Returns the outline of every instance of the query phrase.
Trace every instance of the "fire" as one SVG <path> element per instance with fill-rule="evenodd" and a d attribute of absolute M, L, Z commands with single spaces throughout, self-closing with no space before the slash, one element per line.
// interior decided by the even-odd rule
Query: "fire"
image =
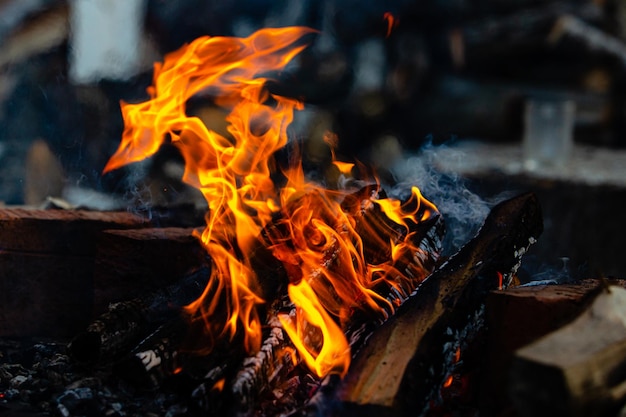
<path fill-rule="evenodd" d="M 201 297 L 185 308 L 194 323 L 201 322 L 204 328 L 203 347 L 209 352 L 218 341 L 241 339 L 249 354 L 259 349 L 262 323 L 258 307 L 265 302 L 262 292 L 264 277 L 257 276 L 248 256 L 258 244 L 266 244 L 271 253 L 284 264 L 289 276 L 288 294 L 296 308 L 296 318 L 280 317 L 283 327 L 307 365 L 320 377 L 329 373 L 346 374 L 350 361 L 350 349 L 344 333 L 353 311 L 357 309 L 384 316 L 397 306 L 375 290 L 382 285 L 407 295 L 426 275 L 420 267 L 420 249 L 411 244 L 411 227 L 435 214 L 437 209 L 414 188 L 410 199 L 404 203 L 381 196 L 376 186 L 355 199 L 353 191 L 329 190 L 306 180 L 301 166 L 296 164 L 283 172 L 287 182 L 281 188 L 271 180 L 275 167 L 273 154 L 288 143 L 287 130 L 295 111 L 302 109 L 302 103 L 294 99 L 270 94 L 265 87 L 266 79 L 260 74 L 283 69 L 304 47 L 303 38 L 315 31 L 301 26 L 275 29 L 261 29 L 247 38 L 203 37 L 167 56 L 162 64 L 155 64 L 153 86 L 149 88 L 150 100 L 136 104 L 121 103 L 125 128 L 120 146 L 105 168 L 105 172 L 151 157 L 167 139 L 179 149 L 185 161 L 184 181 L 198 188 L 208 203 L 205 228 L 199 237 L 213 260 L 212 276 Z M 198 93 L 209 94 L 227 113 L 229 138 L 207 128 L 200 120 L 185 113 L 185 102 Z M 342 176 L 349 177 L 355 169 L 354 164 L 334 161 Z M 374 244 L 384 257 L 368 255 L 363 238 Z M 382 213 L 384 221 L 372 222 L 369 218 L 371 212 Z M 330 133 L 327 138 L 333 151 L 337 138 Z"/>
<path fill-rule="evenodd" d="M 399 20 L 393 16 L 394 15 L 390 12 L 385 12 L 383 16 L 383 18 L 387 23 L 387 27 L 386 36 L 387 38 L 391 35 L 392 29 L 399 25 Z"/>
<path fill-rule="evenodd" d="M 308 367 L 320 376 L 334 372 L 343 376 L 347 371 L 350 361 L 350 349 L 342 331 L 325 310 L 318 299 L 316 294 L 306 280 L 302 280 L 297 284 L 293 284 L 288 287 L 289 296 L 299 310 L 297 323 L 293 324 L 287 318 L 279 317 L 285 330 L 302 356 Z M 321 334 L 320 347 L 310 345 L 316 344 L 311 335 L 316 332 L 307 331 L 307 326 L 314 326 Z"/>

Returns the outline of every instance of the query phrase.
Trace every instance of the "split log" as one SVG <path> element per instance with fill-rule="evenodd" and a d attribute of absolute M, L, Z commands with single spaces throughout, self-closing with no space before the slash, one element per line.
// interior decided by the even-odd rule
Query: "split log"
<path fill-rule="evenodd" d="M 564 327 L 517 351 L 511 372 L 510 388 L 512 400 L 519 415 L 524 416 L 597 416 L 614 415 L 626 401 L 626 306 L 626 289 L 616 286 L 610 286 L 596 298 L 588 309 L 574 321 Z"/>
<path fill-rule="evenodd" d="M 70 337 L 89 323 L 91 316 L 93 295 L 92 289 L 93 258 L 95 251 L 97 234 L 104 229 L 122 229 L 146 227 L 150 225 L 147 219 L 125 212 L 102 212 L 51 210 L 33 210 L 20 208 L 0 209 L 0 336 L 31 336 Z"/>
<path fill-rule="evenodd" d="M 447 373 L 445 368 L 446 345 L 455 333 L 463 332 L 463 328 L 478 323 L 469 323 L 490 289 L 498 288 L 498 277 L 510 278 L 521 262 L 521 257 L 542 231 L 542 221 L 538 202 L 534 194 L 525 194 L 494 206 L 476 237 L 466 244 L 461 250 L 435 271 L 399 309 L 397 313 L 376 331 L 357 355 L 338 391 L 338 398 L 343 403 L 338 413 L 348 411 L 361 415 L 413 415 L 424 411 L 433 394 L 432 390 L 440 387 Z"/>
<path fill-rule="evenodd" d="M 506 410 L 511 408 L 508 383 L 513 357 L 515 351 L 560 328 L 570 322 L 590 305 L 591 301 L 602 291 L 606 284 L 619 285 L 626 288 L 626 280 L 615 280 L 587 279 L 578 282 L 554 285 L 533 285 L 510 288 L 504 291 L 493 291 L 487 296 L 485 313 L 487 330 L 485 340 L 485 347 L 481 355 L 487 365 L 482 372 L 480 386 L 480 412 L 489 415 L 500 415 Z"/>

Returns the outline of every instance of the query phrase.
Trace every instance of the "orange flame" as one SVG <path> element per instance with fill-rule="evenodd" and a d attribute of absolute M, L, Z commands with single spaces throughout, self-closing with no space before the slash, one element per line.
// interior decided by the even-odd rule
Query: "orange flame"
<path fill-rule="evenodd" d="M 399 22 L 399 20 L 393 16 L 394 15 L 390 12 L 385 12 L 383 16 L 383 18 L 387 23 L 387 29 L 386 36 L 387 38 L 391 35 L 392 29 L 398 26 Z"/>
<path fill-rule="evenodd" d="M 320 376 L 326 375 L 332 372 L 344 376 L 348 369 L 350 361 L 350 349 L 342 331 L 321 305 L 315 293 L 305 279 L 296 284 L 290 284 L 288 288 L 289 296 L 299 310 L 296 324 L 283 317 L 279 318 L 286 332 L 300 353 L 308 367 Z M 308 326 L 314 326 L 321 334 L 321 339 L 316 341 L 312 336 L 316 332 L 308 330 Z"/>
<path fill-rule="evenodd" d="M 331 191 L 305 180 L 302 167 L 297 165 L 284 172 L 288 183 L 279 190 L 271 178 L 274 152 L 287 144 L 287 127 L 303 104 L 293 99 L 269 94 L 260 73 L 283 69 L 305 46 L 295 44 L 314 30 L 302 26 L 276 29 L 262 29 L 247 38 L 203 37 L 165 57 L 164 64 L 155 64 L 153 86 L 148 90 L 152 99 L 140 104 L 121 104 L 125 128 L 120 146 L 105 168 L 105 172 L 152 156 L 168 138 L 180 151 L 185 161 L 184 181 L 198 188 L 208 203 L 207 224 L 200 237 L 213 261 L 212 275 L 201 297 L 185 308 L 195 322 L 203 322 L 205 350 L 212 350 L 217 341 L 242 337 L 245 348 L 251 353 L 260 348 L 261 322 L 256 306 L 265 302 L 258 288 L 262 288 L 248 257 L 254 246 L 266 242 L 276 258 L 282 261 L 289 275 L 288 293 L 297 310 L 295 320 L 280 320 L 307 365 L 320 377 L 330 373 L 346 374 L 350 360 L 349 346 L 342 330 L 355 308 L 384 315 L 396 306 L 375 290 L 380 284 L 407 294 L 426 276 L 425 269 L 420 267 L 424 252 L 411 243 L 411 225 L 427 219 L 437 211 L 414 187 L 411 199 L 404 204 L 388 198 L 377 199 L 377 189 L 350 204 L 345 203 L 353 197 L 346 191 Z M 229 138 L 210 130 L 198 118 L 185 115 L 186 101 L 202 91 L 215 97 L 215 103 L 228 111 Z M 367 255 L 363 238 L 370 240 L 385 257 Z M 343 176 L 350 176 L 355 165 L 334 161 Z M 276 231 L 261 239 L 261 233 L 271 220 Z M 372 221 L 370 212 L 379 212 L 385 220 Z M 336 146 L 336 135 L 327 134 L 332 149 Z"/>

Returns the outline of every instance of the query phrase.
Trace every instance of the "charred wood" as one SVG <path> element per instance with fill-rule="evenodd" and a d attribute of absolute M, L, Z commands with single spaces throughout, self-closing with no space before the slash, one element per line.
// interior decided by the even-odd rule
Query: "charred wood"
<path fill-rule="evenodd" d="M 461 250 L 435 271 L 380 329 L 376 331 L 357 355 L 339 389 L 338 397 L 343 404 L 342 412 L 348 410 L 364 415 L 413 415 L 426 409 L 428 402 L 433 396 L 433 389 L 440 387 L 448 371 L 444 369 L 446 352 L 445 344 L 453 342 L 454 336 L 467 330 L 469 312 L 477 312 L 488 291 L 498 287 L 499 274 L 504 275 L 505 284 L 521 262 L 521 257 L 543 230 L 539 205 L 535 196 L 531 194 L 525 194 L 501 203 L 494 207 L 475 238 L 466 244 Z"/>
<path fill-rule="evenodd" d="M 164 379 L 171 377 L 175 372 L 180 371 L 182 363 L 179 357 L 180 346 L 189 329 L 186 320 L 181 316 L 161 325 L 151 334 L 137 345 L 130 354 L 114 364 L 113 371 L 126 380 L 131 382 L 135 387 L 148 390 L 158 388 Z"/>
<path fill-rule="evenodd" d="M 435 268 L 441 249 L 443 234 L 443 218 L 436 213 L 422 222 L 409 224 L 408 230 L 392 221 L 372 202 L 371 198 L 386 198 L 385 194 L 376 184 L 362 188 L 346 197 L 342 204 L 342 210 L 353 215 L 356 221 L 355 228 L 362 240 L 364 253 L 367 261 L 374 264 L 391 259 L 391 246 L 404 240 L 410 232 L 409 240 L 419 249 L 415 253 L 408 251 L 401 256 L 393 266 L 400 274 L 404 274 L 415 287 L 382 285 L 376 286 L 375 291 L 386 298 L 386 304 L 381 306 L 383 313 L 372 314 L 358 309 L 353 310 L 350 320 L 345 323 L 345 331 L 352 349 L 356 350 L 367 336 L 388 317 L 394 314 L 396 308 L 408 298 L 410 292 Z M 237 413 L 249 414 L 270 397 L 273 406 L 280 410 L 281 396 L 292 396 L 298 390 L 288 387 L 293 380 L 299 385 L 307 385 L 310 393 L 319 392 L 315 399 L 327 394 L 336 387 L 337 375 L 332 375 L 322 381 L 306 372 L 293 372 L 300 364 L 299 356 L 284 331 L 277 317 L 278 312 L 295 313 L 295 307 L 286 299 L 281 303 L 275 303 L 268 317 L 269 334 L 265 339 L 260 352 L 256 355 L 246 359 L 230 386 L 231 393 Z M 324 254 L 322 268 L 342 268 L 337 263 L 341 249 L 338 245 L 332 245 L 330 250 Z M 289 405 L 281 404 L 292 412 L 302 406 L 310 397 Z M 285 272 L 291 281 L 301 278 L 285 264 Z M 274 238 L 282 231 L 271 227 L 268 231 Z M 313 276 L 305 278 L 313 280 L 322 278 Z M 418 208 L 408 206 L 407 211 Z M 215 392 L 203 388 L 202 392 Z M 309 382 L 303 382 L 309 377 Z"/>
<path fill-rule="evenodd" d="M 69 346 L 69 352 L 76 361 L 92 364 L 109 361 L 129 351 L 143 338 L 152 332 L 159 326 L 177 317 L 181 312 L 182 307 L 198 298 L 207 283 L 210 272 L 209 267 L 204 267 L 186 277 L 180 282 L 157 291 L 143 295 L 132 300 L 112 304 L 107 312 L 103 314 L 89 325 L 86 330 L 75 336 Z"/>

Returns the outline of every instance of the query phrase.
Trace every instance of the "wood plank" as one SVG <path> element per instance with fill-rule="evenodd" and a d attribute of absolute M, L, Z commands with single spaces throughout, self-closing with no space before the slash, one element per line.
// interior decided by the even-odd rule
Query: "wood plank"
<path fill-rule="evenodd" d="M 152 225 L 149 219 L 127 212 L 107 212 L 80 210 L 50 210 L 19 208 L 2 208 L 0 212 L 0 248 L 5 251 L 12 251 L 45 254 L 59 253 L 79 256 L 93 255 L 95 251 L 95 237 L 98 232 L 108 229 L 124 229 L 146 227 Z"/>
<path fill-rule="evenodd" d="M 616 286 L 609 286 L 595 298 L 590 307 L 571 323 L 529 345 L 519 349 L 516 353 L 511 371 L 510 390 L 513 403 L 518 414 L 522 416 L 593 416 L 614 415 L 626 401 L 626 306 L 626 289 Z"/>
<path fill-rule="evenodd" d="M 487 330 L 485 348 L 482 356 L 484 363 L 489 365 L 482 371 L 480 409 L 488 415 L 500 415 L 503 411 L 512 408 L 508 393 L 508 381 L 513 355 L 516 350 L 569 323 L 586 308 L 607 283 L 626 287 L 626 280 L 585 279 L 577 282 L 554 285 L 540 285 L 509 288 L 504 291 L 493 291 L 488 295 L 486 303 L 486 320 Z"/>
<path fill-rule="evenodd" d="M 205 249 L 197 238 L 193 235 L 194 231 L 200 229 L 167 227 L 123 230 L 106 230 L 98 236 L 94 272 L 94 316 L 103 313 L 109 303 L 130 299 L 146 292 L 172 284 L 182 278 L 190 271 L 198 268 L 206 263 L 207 254 Z"/>

